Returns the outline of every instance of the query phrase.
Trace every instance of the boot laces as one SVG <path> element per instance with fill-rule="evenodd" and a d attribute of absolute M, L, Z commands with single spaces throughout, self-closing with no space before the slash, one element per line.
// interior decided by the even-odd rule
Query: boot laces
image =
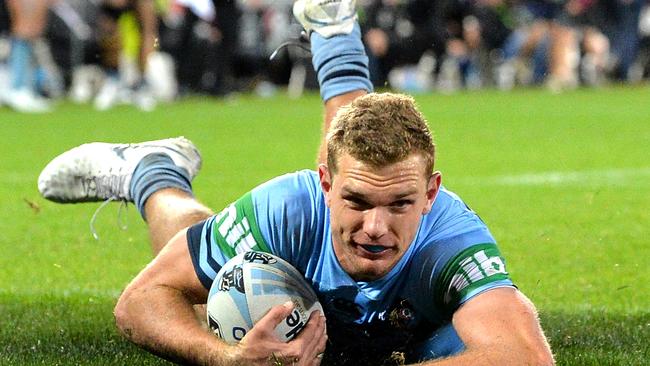
<path fill-rule="evenodd" d="M 122 230 L 127 230 L 128 228 L 127 220 L 122 212 L 126 212 L 128 207 L 128 203 L 125 199 L 120 199 L 114 196 L 112 196 L 106 200 L 97 208 L 92 216 L 89 224 L 91 233 L 95 240 L 99 240 L 99 236 L 95 228 L 95 223 L 97 219 L 99 212 L 105 208 L 110 202 L 119 200 L 120 204 L 118 210 L 118 227 Z"/>

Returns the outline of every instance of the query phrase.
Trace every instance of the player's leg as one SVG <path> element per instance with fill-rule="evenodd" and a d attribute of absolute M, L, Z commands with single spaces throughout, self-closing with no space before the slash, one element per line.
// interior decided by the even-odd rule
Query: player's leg
<path fill-rule="evenodd" d="M 164 188 L 152 194 L 145 204 L 145 210 L 152 249 L 156 255 L 175 234 L 182 229 L 197 223 L 211 216 L 213 212 L 185 191 L 175 188 Z"/>
<path fill-rule="evenodd" d="M 134 203 L 147 223 L 152 249 L 155 255 L 163 248 L 172 237 L 182 229 L 198 222 L 210 216 L 213 212 L 202 204 L 194 197 L 190 183 L 192 179 L 185 169 L 178 166 L 166 153 L 155 153 L 144 156 L 135 168 L 130 186 L 130 190 Z"/>
<path fill-rule="evenodd" d="M 39 177 L 38 186 L 39 190 L 44 197 L 55 202 L 70 203 L 101 201 L 112 199 L 133 202 L 148 224 L 153 252 L 158 253 L 171 237 L 180 230 L 209 216 L 212 212 L 193 197 L 191 183 L 201 166 L 201 158 L 198 151 L 191 142 L 183 138 L 170 139 L 131 144 L 90 143 L 79 146 L 60 155 L 51 161 L 44 169 Z"/>
<path fill-rule="evenodd" d="M 121 85 L 119 71 L 119 60 L 123 45 L 118 20 L 122 13 L 120 9 L 113 8 L 104 2 L 100 7 L 97 23 L 98 42 L 99 48 L 98 63 L 105 76 L 103 83 L 93 102 L 96 109 L 101 110 L 106 110 L 111 108 L 118 103 Z"/>
<path fill-rule="evenodd" d="M 12 19 L 12 33 L 19 37 L 32 40 L 41 36 L 46 24 L 47 14 L 50 0 L 9 0 L 7 3 Z"/>
<path fill-rule="evenodd" d="M 312 58 L 312 63 L 317 75 L 320 88 L 321 97 L 325 104 L 325 115 L 323 127 L 323 137 L 325 137 L 331 122 L 340 106 L 347 104 L 358 97 L 373 90 L 368 68 L 368 59 L 361 38 L 361 34 L 356 14 L 356 0 L 299 0 L 294 3 L 293 11 L 296 18 L 310 35 Z M 325 143 L 321 143 L 318 159 L 320 163 L 325 163 L 326 159 Z"/>
<path fill-rule="evenodd" d="M 547 82 L 547 86 L 553 91 L 558 92 L 567 89 L 574 89 L 577 85 L 577 68 L 579 61 L 579 54 L 576 31 L 572 27 L 562 24 L 553 22 L 551 25 L 550 31 L 551 39 L 549 59 L 549 74 Z"/>

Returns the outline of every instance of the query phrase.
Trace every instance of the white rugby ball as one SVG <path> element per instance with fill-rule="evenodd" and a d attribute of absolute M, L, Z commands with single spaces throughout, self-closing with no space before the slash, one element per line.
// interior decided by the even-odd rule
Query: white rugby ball
<path fill-rule="evenodd" d="M 217 274 L 209 292 L 207 304 L 207 322 L 213 332 L 228 343 L 238 343 L 253 326 L 273 307 L 290 301 L 294 302 L 294 311 L 276 327 L 275 331 L 279 339 L 286 342 L 294 338 L 305 326 L 311 313 L 316 310 L 323 311 L 315 293 L 302 274 L 286 261 L 272 254 L 254 251 L 249 251 L 238 255 L 229 260 Z"/>

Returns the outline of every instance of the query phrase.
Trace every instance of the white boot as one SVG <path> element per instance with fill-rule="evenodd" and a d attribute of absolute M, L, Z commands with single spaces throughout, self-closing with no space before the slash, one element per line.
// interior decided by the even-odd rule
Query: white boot
<path fill-rule="evenodd" d="M 192 142 L 182 137 L 151 141 L 133 144 L 116 144 L 96 142 L 82 145 L 67 151 L 53 159 L 44 169 L 41 173 L 38 180 L 38 189 L 44 198 L 61 203 L 70 203 L 99 201 L 110 199 L 131 201 L 130 186 L 132 175 L 137 165 L 143 157 L 153 153 L 163 153 L 169 156 L 176 165 L 186 170 L 192 180 L 201 168 L 201 157 L 199 152 Z"/>

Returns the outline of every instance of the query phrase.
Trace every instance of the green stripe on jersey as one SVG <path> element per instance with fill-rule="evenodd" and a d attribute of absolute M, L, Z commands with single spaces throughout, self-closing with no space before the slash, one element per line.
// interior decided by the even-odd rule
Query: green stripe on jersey
<path fill-rule="evenodd" d="M 465 296 L 472 291 L 488 283 L 508 279 L 508 273 L 505 267 L 505 262 L 500 253 L 496 244 L 490 243 L 485 243 L 472 246 L 466 249 L 449 261 L 443 271 L 436 293 L 438 296 L 437 302 L 444 308 L 454 311 Z"/>
<path fill-rule="evenodd" d="M 219 213 L 215 218 L 212 233 L 212 240 L 217 243 L 219 248 L 226 257 L 231 258 L 240 253 L 252 250 L 260 251 L 270 253 L 269 247 L 262 236 L 257 223 L 251 193 L 249 192 Z"/>

